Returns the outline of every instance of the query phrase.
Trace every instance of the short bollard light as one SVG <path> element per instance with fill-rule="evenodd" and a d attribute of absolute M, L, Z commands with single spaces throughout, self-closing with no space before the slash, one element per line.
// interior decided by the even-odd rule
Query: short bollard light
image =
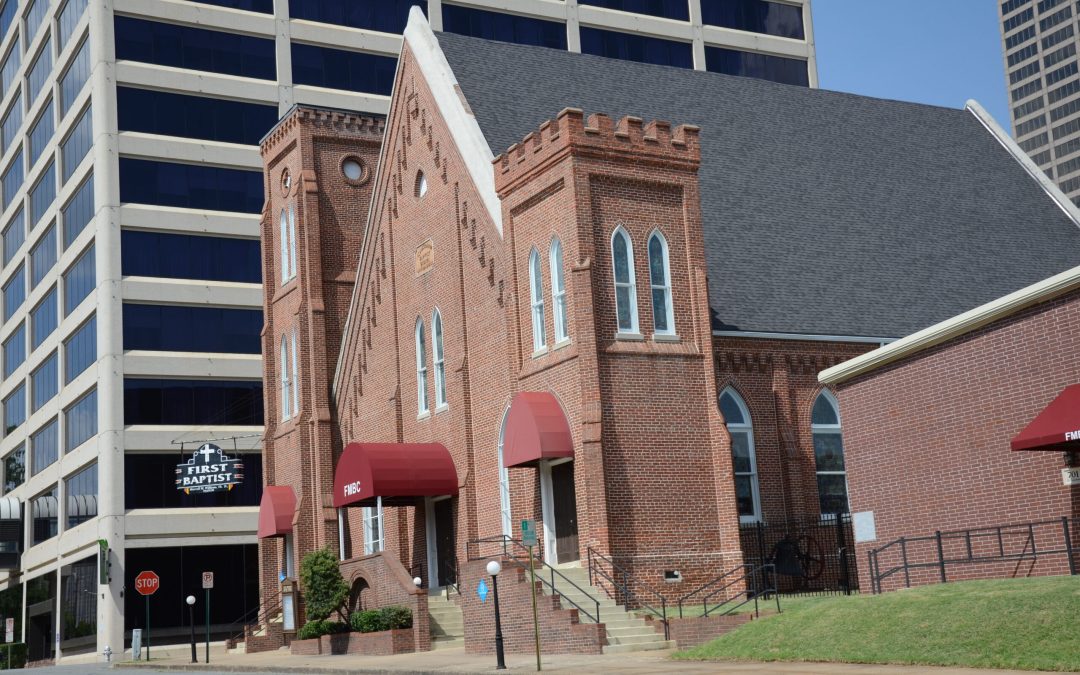
<path fill-rule="evenodd" d="M 487 563 L 486 569 L 488 573 L 492 578 L 495 620 L 495 643 L 497 662 L 497 669 L 506 669 L 504 653 L 504 646 L 501 625 L 497 577 L 501 570 L 501 565 L 497 560 L 493 560 Z"/>
<path fill-rule="evenodd" d="M 186 597 L 186 603 L 189 609 L 190 641 L 191 639 L 191 663 L 197 663 L 196 646 L 194 628 L 193 609 L 196 599 L 193 594 Z"/>

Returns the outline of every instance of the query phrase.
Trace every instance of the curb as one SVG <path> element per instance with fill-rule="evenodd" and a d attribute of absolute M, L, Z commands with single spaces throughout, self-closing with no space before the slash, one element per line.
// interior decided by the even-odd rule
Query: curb
<path fill-rule="evenodd" d="M 384 675 L 444 675 L 449 672 L 458 675 L 478 675 L 489 671 L 455 670 L 414 670 L 375 668 L 354 668 L 330 669 L 312 666 L 254 666 L 236 665 L 154 664 L 144 661 L 131 661 L 112 664 L 111 669 L 146 669 L 158 671 L 192 672 L 267 673 L 296 673 L 318 675 L 326 675 L 339 672 L 343 674 Z"/>

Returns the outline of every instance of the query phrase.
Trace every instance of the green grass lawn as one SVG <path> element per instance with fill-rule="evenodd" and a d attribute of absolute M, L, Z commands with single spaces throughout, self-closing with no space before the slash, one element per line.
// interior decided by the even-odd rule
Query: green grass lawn
<path fill-rule="evenodd" d="M 705 645 L 677 653 L 673 658 L 703 660 L 814 661 L 909 664 L 1040 670 L 1080 670 L 1080 576 L 962 582 L 935 585 L 877 595 L 782 599 L 783 613 L 751 622 Z"/>

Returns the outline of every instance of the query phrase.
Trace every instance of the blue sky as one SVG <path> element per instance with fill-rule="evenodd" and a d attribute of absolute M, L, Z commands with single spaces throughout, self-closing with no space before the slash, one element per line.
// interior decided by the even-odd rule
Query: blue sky
<path fill-rule="evenodd" d="M 961 108 L 969 97 L 979 101 L 1005 129 L 1009 129 L 1007 94 L 996 3 L 991 0 L 812 0 L 812 8 L 820 87 L 878 97 Z"/>

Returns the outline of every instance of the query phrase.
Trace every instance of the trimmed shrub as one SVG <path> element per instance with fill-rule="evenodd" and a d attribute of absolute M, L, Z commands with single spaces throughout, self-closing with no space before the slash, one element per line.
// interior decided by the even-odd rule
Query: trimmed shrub
<path fill-rule="evenodd" d="M 325 620 L 316 620 L 305 623 L 298 632 L 297 637 L 302 640 L 311 639 L 315 639 L 325 635 L 348 632 L 349 628 L 347 624 L 340 622 L 333 622 Z"/>
<path fill-rule="evenodd" d="M 384 621 L 388 629 L 406 629 L 412 627 L 412 614 L 409 608 L 402 606 L 389 606 L 380 610 Z"/>
<path fill-rule="evenodd" d="M 342 609 L 349 593 L 349 588 L 341 574 L 337 555 L 328 549 L 321 549 L 310 553 L 302 559 L 300 574 L 308 620 L 326 620 L 335 612 L 345 619 Z"/>
<path fill-rule="evenodd" d="M 380 610 L 364 610 L 352 614 L 350 618 L 350 624 L 353 630 L 362 633 L 380 632 L 389 629 Z"/>
<path fill-rule="evenodd" d="M 395 629 L 406 629 L 412 627 L 412 614 L 409 608 L 401 606 L 390 606 L 375 610 L 366 610 L 353 613 L 350 617 L 350 625 L 352 630 L 362 633 L 369 633 Z"/>

